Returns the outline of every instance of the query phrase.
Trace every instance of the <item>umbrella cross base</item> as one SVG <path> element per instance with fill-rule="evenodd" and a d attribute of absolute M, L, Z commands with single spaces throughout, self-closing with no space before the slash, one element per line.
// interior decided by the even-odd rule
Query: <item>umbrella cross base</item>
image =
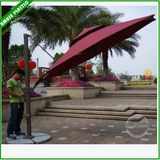
<path fill-rule="evenodd" d="M 9 138 L 6 139 L 6 143 L 9 144 L 41 144 L 46 142 L 50 140 L 51 138 L 51 136 L 45 133 L 32 133 L 32 138 L 28 139 L 26 139 L 26 136 L 16 136 L 16 140 L 13 140 Z"/>
<path fill-rule="evenodd" d="M 83 99 L 92 98 L 96 97 L 100 95 L 100 88 L 98 87 L 48 87 L 47 90 L 47 96 L 60 95 L 67 95 L 65 94 L 69 95 L 70 98 L 75 99 Z"/>
<path fill-rule="evenodd" d="M 123 89 L 124 85 L 122 82 L 121 82 L 107 81 L 109 82 L 105 81 L 107 82 L 90 82 L 91 84 L 97 87 L 104 88 L 102 89 L 109 90 L 119 90 Z"/>

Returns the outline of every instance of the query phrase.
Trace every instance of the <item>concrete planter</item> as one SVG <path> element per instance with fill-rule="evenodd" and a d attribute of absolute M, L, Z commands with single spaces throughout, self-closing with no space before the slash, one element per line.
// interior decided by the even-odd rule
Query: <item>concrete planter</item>
<path fill-rule="evenodd" d="M 102 88 L 106 90 L 121 90 L 123 88 L 124 84 L 121 82 L 107 81 L 109 82 L 89 82 L 96 87 L 98 87 Z"/>
<path fill-rule="evenodd" d="M 56 100 L 60 100 L 65 99 L 63 98 L 67 96 L 65 95 L 61 96 L 53 96 L 43 97 L 39 97 L 31 98 L 31 114 L 32 116 L 36 114 L 37 112 L 38 111 L 46 107 L 47 103 L 50 101 Z M 10 117 L 10 104 L 9 100 L 2 100 L 2 122 L 8 122 Z M 26 108 L 24 108 L 24 118 L 26 114 Z"/>
<path fill-rule="evenodd" d="M 128 85 L 128 80 L 121 80 L 121 81 L 124 85 Z"/>
<path fill-rule="evenodd" d="M 100 93 L 100 88 L 98 87 L 48 87 L 47 90 L 47 96 L 62 95 L 66 94 L 69 95 L 70 98 L 75 99 L 82 99 L 93 98 L 99 95 Z"/>

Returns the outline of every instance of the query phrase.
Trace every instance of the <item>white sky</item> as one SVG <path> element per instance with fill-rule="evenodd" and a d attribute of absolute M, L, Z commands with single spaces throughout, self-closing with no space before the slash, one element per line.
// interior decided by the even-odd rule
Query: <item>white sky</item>
<path fill-rule="evenodd" d="M 125 52 L 123 57 L 118 57 L 118 56 L 114 54 L 113 58 L 109 56 L 109 67 L 116 73 L 122 73 L 127 72 L 132 75 L 137 74 L 143 74 L 144 70 L 148 68 L 152 70 L 153 75 L 157 75 L 157 52 L 158 54 L 157 47 L 157 34 L 158 36 L 157 25 L 158 20 L 157 17 L 157 6 L 149 5 L 151 6 L 125 6 L 125 2 L 123 7 L 121 2 L 121 6 L 114 6 L 112 3 L 112 6 L 106 6 L 110 11 L 115 12 L 119 12 L 124 13 L 124 18 L 123 16 L 120 20 L 121 22 L 141 17 L 148 15 L 155 14 L 155 17 L 157 20 L 151 23 L 140 30 L 141 31 L 136 32 L 140 35 L 141 39 L 139 41 L 140 45 L 137 49 L 136 53 L 136 57 L 133 59 L 126 53 Z M 15 44 L 19 44 L 17 45 L 23 44 L 23 34 L 26 33 L 31 33 L 19 24 L 15 24 L 12 28 L 10 45 Z M 39 59 L 39 65 L 42 66 L 48 67 L 50 62 L 52 61 L 50 57 L 41 49 L 38 46 L 33 53 L 32 57 L 35 61 L 38 57 Z M 48 52 L 54 57 L 54 53 L 59 52 L 63 52 L 65 53 L 68 49 L 68 44 L 64 44 L 63 46 L 58 46 L 53 50 L 47 49 Z"/>

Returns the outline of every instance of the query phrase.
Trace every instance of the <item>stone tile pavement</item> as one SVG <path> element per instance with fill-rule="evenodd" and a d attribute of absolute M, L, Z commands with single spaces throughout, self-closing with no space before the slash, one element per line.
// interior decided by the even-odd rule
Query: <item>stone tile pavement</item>
<path fill-rule="evenodd" d="M 39 132 L 46 133 L 52 136 L 52 139 L 45 144 L 157 144 L 157 119 L 148 119 L 149 123 L 149 128 L 147 134 L 140 138 L 135 138 L 130 136 L 126 130 L 126 121 L 112 120 L 91 119 L 77 118 L 72 118 L 44 116 L 32 116 L 32 132 Z M 95 107 L 100 106 L 111 107 L 115 107 L 121 105 L 141 105 L 148 106 L 152 107 L 157 105 L 157 99 L 121 99 L 99 98 L 93 98 L 95 99 L 77 100 L 65 100 L 52 102 L 51 106 L 52 105 L 72 105 L 76 107 L 83 106 L 91 106 Z M 2 130 L 2 143 L 5 143 L 7 123 L 3 123 Z M 22 124 L 22 130 L 26 132 L 26 121 L 27 120 L 23 119 Z"/>
<path fill-rule="evenodd" d="M 140 138 L 135 138 L 129 135 L 127 131 L 126 130 L 126 122 L 124 121 L 109 120 L 91 119 L 73 118 L 53 117 L 37 116 L 33 116 L 32 119 L 32 132 L 39 132 L 46 133 L 52 136 L 52 139 L 48 142 L 45 143 L 48 144 L 156 144 L 157 142 L 157 124 L 156 120 L 148 120 L 149 122 L 149 129 L 147 133 L 147 134 Z M 7 123 L 3 123 L 3 129 L 2 127 L 3 133 L 3 143 L 5 143 Z M 22 130 L 26 132 L 26 121 L 27 120 L 23 119 L 22 126 Z"/>

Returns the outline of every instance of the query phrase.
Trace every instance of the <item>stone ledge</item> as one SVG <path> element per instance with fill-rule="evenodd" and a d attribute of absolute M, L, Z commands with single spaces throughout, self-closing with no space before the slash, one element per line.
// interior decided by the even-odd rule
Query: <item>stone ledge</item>
<path fill-rule="evenodd" d="M 41 97 L 37 97 L 31 98 L 31 116 L 35 115 L 37 112 L 38 111 L 44 108 L 45 108 L 48 103 L 48 101 L 58 100 L 62 100 L 70 98 L 67 96 L 69 95 L 59 95 L 55 96 L 51 96 Z M 8 122 L 10 117 L 10 103 L 9 99 L 5 100 L 2 100 L 2 122 Z M 26 108 L 24 108 L 24 114 L 23 118 L 25 118 L 26 112 Z"/>
<path fill-rule="evenodd" d="M 124 85 L 123 82 L 111 81 L 107 81 L 109 82 L 89 82 L 96 87 L 104 88 L 106 90 L 121 90 L 122 89 Z"/>
<path fill-rule="evenodd" d="M 63 95 L 65 94 L 69 95 L 70 98 L 75 99 L 82 99 L 93 98 L 100 95 L 100 88 L 98 87 L 48 87 L 47 90 L 47 96 Z"/>

